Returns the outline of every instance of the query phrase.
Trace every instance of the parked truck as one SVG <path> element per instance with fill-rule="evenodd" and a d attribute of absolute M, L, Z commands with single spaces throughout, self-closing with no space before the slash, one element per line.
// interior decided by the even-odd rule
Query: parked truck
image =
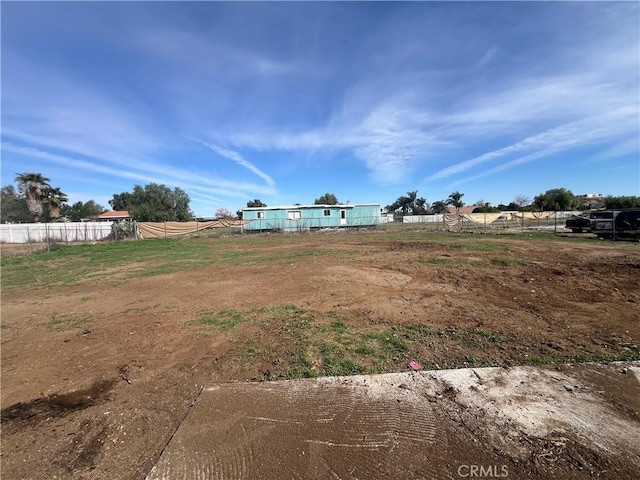
<path fill-rule="evenodd" d="M 580 216 L 574 215 L 565 221 L 565 228 L 572 230 L 572 232 L 577 233 L 589 232 L 592 226 L 592 222 L 590 218 L 586 216 Z"/>

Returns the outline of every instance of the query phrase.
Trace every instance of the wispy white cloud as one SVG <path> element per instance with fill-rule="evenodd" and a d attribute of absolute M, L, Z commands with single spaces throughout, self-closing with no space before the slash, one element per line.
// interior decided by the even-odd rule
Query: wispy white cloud
<path fill-rule="evenodd" d="M 156 182 L 156 177 L 152 175 L 133 172 L 97 164 L 92 162 L 85 161 L 71 158 L 67 156 L 55 154 L 32 147 L 27 147 L 15 145 L 9 142 L 3 142 L 2 147 L 3 151 L 16 153 L 28 157 L 33 157 L 45 160 L 67 167 L 77 168 L 88 171 L 144 182 Z"/>
<path fill-rule="evenodd" d="M 610 160 L 619 158 L 623 156 L 636 154 L 636 158 L 640 158 L 640 136 L 633 136 L 633 137 L 616 143 L 612 146 L 604 149 L 591 156 L 587 161 L 588 163 L 592 163 Z M 640 121 L 640 116 L 638 120 Z"/>
<path fill-rule="evenodd" d="M 417 167 L 432 155 L 435 150 L 450 144 L 447 140 L 438 138 L 428 130 L 434 123 L 427 113 L 410 105 L 406 98 L 397 96 L 380 102 L 373 99 L 368 99 L 374 104 L 370 108 L 349 106 L 336 112 L 323 126 L 297 132 L 280 131 L 271 129 L 263 131 L 232 133 L 225 139 L 230 143 L 241 148 L 252 148 L 258 150 L 310 151 L 338 152 L 346 149 L 370 169 L 372 181 L 383 184 L 395 184 L 407 179 Z"/>
<path fill-rule="evenodd" d="M 214 144 L 205 142 L 200 142 L 205 146 L 222 156 L 231 160 L 250 171 L 264 180 L 269 187 L 275 187 L 275 182 L 269 175 L 265 173 L 253 164 L 245 159 L 238 153 L 232 150 L 226 149 Z"/>
<path fill-rule="evenodd" d="M 162 126 L 123 105 L 93 87 L 80 84 L 73 78 L 54 72 L 43 73 L 40 68 L 21 58 L 15 58 L 18 68 L 10 74 L 12 87 L 2 100 L 9 107 L 4 108 L 2 130 L 4 159 L 6 164 L 10 154 L 17 154 L 24 158 L 38 159 L 50 162 L 46 174 L 60 182 L 73 171 L 91 172 L 141 183 L 160 183 L 185 189 L 195 201 L 203 205 L 219 202 L 225 197 L 242 199 L 255 195 L 268 195 L 273 193 L 273 179 L 261 172 L 266 185 L 219 173 L 215 174 L 205 167 L 189 164 L 174 164 L 170 157 L 184 154 L 180 150 L 188 149 L 179 135 L 173 135 Z M 35 88 L 30 79 L 46 77 L 50 80 L 45 87 Z M 64 168 L 56 174 L 55 165 Z M 16 77 L 28 79 L 20 83 Z M 251 170 L 249 162 L 242 165 Z M 25 92 L 29 92 L 31 97 L 25 98 Z M 86 174 L 88 182 L 94 181 Z"/>
<path fill-rule="evenodd" d="M 637 133 L 637 126 L 633 124 L 638 114 L 636 107 L 627 107 L 597 117 L 593 117 L 562 125 L 532 136 L 514 144 L 459 163 L 441 170 L 427 177 L 425 181 L 434 181 L 453 176 L 457 176 L 471 169 L 490 162 L 515 155 L 521 155 L 516 158 L 484 170 L 480 173 L 458 180 L 451 185 L 455 185 L 488 176 L 532 161 L 576 148 L 591 145 L 597 145 L 627 135 Z"/>
<path fill-rule="evenodd" d="M 131 48 L 136 48 L 145 54 L 162 60 L 173 66 L 173 70 L 179 77 L 184 78 L 184 74 L 188 73 L 190 79 L 225 81 L 237 81 L 258 76 L 268 79 L 303 73 L 303 69 L 298 65 L 277 59 L 265 53 L 259 54 L 254 50 L 250 50 L 191 31 L 166 26 L 137 32 L 131 37 Z"/>

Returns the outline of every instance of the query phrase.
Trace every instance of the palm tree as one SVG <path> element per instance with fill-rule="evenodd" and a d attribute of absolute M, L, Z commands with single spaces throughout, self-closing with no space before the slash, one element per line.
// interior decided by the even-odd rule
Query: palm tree
<path fill-rule="evenodd" d="M 438 214 L 443 212 L 446 213 L 447 209 L 446 204 L 447 206 L 447 202 L 443 200 L 438 200 L 440 201 L 436 201 L 432 204 L 432 208 L 434 212 Z"/>
<path fill-rule="evenodd" d="M 394 214 L 400 207 L 400 205 L 398 201 L 396 200 L 395 202 L 391 204 L 386 206 L 385 208 L 388 213 L 390 213 Z"/>
<path fill-rule="evenodd" d="M 407 192 L 407 196 L 400 196 L 396 201 L 399 205 L 402 211 L 402 215 L 407 215 L 410 209 L 413 215 L 414 214 L 416 195 L 417 197 L 417 191 L 410 191 L 412 192 Z"/>
<path fill-rule="evenodd" d="M 411 213 L 414 214 L 415 212 L 416 201 L 417 195 L 417 191 L 409 191 L 411 192 L 407 192 L 407 197 L 408 203 L 407 207 L 411 209 Z"/>
<path fill-rule="evenodd" d="M 457 191 L 456 191 L 449 195 L 449 197 L 446 203 L 451 206 L 455 207 L 457 215 L 459 212 L 459 210 L 464 204 L 461 199 L 464 195 L 464 194 Z"/>
<path fill-rule="evenodd" d="M 50 188 L 45 191 L 43 202 L 44 203 L 48 204 L 49 211 L 49 215 L 52 220 L 57 220 L 60 216 L 60 208 L 61 204 L 68 201 L 68 197 L 61 189 L 56 187 L 57 188 Z"/>
<path fill-rule="evenodd" d="M 425 214 L 429 207 L 429 205 L 426 200 L 425 198 L 421 197 L 416 199 L 414 203 L 415 205 L 415 209 L 414 213 L 419 214 Z"/>
<path fill-rule="evenodd" d="M 17 174 L 15 180 L 18 184 L 20 193 L 26 195 L 27 207 L 34 218 L 34 222 L 38 223 L 42 214 L 42 202 L 46 190 L 50 188 L 50 179 L 45 177 L 39 173 L 23 173 L 21 174 Z"/>

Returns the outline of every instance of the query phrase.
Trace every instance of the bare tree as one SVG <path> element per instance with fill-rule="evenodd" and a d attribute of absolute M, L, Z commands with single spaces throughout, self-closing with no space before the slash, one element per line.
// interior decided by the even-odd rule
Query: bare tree
<path fill-rule="evenodd" d="M 215 218 L 219 220 L 223 219 L 227 220 L 231 220 L 235 219 L 235 215 L 229 210 L 224 208 L 220 208 L 216 210 L 215 214 Z"/>
<path fill-rule="evenodd" d="M 530 204 L 531 200 L 530 198 L 524 195 L 520 194 L 514 198 L 514 203 L 520 207 L 522 207 Z"/>

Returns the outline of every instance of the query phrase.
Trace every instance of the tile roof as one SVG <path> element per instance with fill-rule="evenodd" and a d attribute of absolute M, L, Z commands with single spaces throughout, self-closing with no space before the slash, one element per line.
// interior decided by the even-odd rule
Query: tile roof
<path fill-rule="evenodd" d="M 97 218 L 101 219 L 106 218 L 122 218 L 129 217 L 129 215 L 128 211 L 109 211 L 99 215 Z"/>

